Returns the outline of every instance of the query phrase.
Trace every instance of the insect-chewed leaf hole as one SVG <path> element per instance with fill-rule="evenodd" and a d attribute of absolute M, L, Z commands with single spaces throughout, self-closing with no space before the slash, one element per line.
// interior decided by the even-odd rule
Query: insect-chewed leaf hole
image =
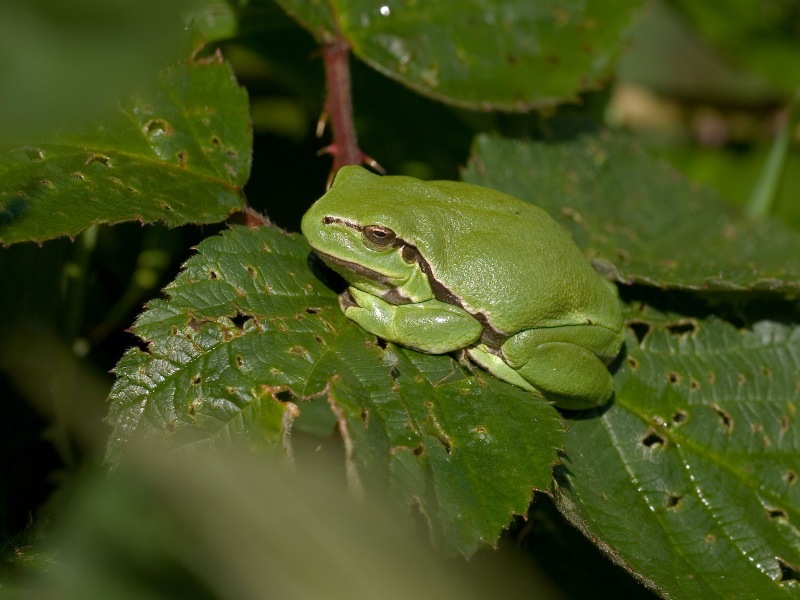
<path fill-rule="evenodd" d="M 790 485 L 794 485 L 797 481 L 798 479 L 798 475 L 796 471 L 792 470 L 788 470 L 784 476 L 785 481 Z"/>
<path fill-rule="evenodd" d="M 666 444 L 666 439 L 661 435 L 655 431 L 650 428 L 642 438 L 641 437 L 640 443 L 644 446 L 651 449 L 658 448 L 663 448 Z"/>
<path fill-rule="evenodd" d="M 688 413 L 682 409 L 678 409 L 672 416 L 672 420 L 674 424 L 678 425 L 683 423 L 688 420 Z"/>
<path fill-rule="evenodd" d="M 800 581 L 800 568 L 787 562 L 780 557 L 775 557 L 778 563 L 781 571 L 781 581 Z"/>
<path fill-rule="evenodd" d="M 209 278 L 213 280 L 218 278 L 218 273 L 214 270 L 213 269 L 208 271 Z"/>
<path fill-rule="evenodd" d="M 425 449 L 423 445 L 421 443 L 415 447 L 412 452 L 416 456 L 420 456 L 424 454 L 425 453 Z"/>
<path fill-rule="evenodd" d="M 668 382 L 672 384 L 676 384 L 680 383 L 681 379 L 681 377 L 679 373 L 672 371 L 670 371 L 667 375 Z"/>
<path fill-rule="evenodd" d="M 317 314 L 322 311 L 322 308 L 316 307 L 306 307 L 305 312 L 312 315 Z"/>
<path fill-rule="evenodd" d="M 244 359 L 242 355 L 238 355 L 235 357 L 235 361 L 238 367 L 243 367 L 245 363 Z"/>
<path fill-rule="evenodd" d="M 730 414 L 725 411 L 718 405 L 712 405 L 711 407 L 714 411 L 719 417 L 722 423 L 725 433 L 730 434 L 733 430 L 734 425 L 734 421 Z"/>
<path fill-rule="evenodd" d="M 237 313 L 231 320 L 234 325 L 239 329 L 244 329 L 245 324 L 253 318 L 251 315 L 247 315 L 240 312 Z"/>
<path fill-rule="evenodd" d="M 322 345 L 326 345 L 326 343 L 324 339 L 319 335 L 315 335 L 314 338 L 314 340 L 318 343 Z"/>
<path fill-rule="evenodd" d="M 631 369 L 635 370 L 638 369 L 639 365 L 639 361 L 634 358 L 629 356 L 628 358 L 627 356 L 627 361 Z"/>
<path fill-rule="evenodd" d="M 645 322 L 639 321 L 631 321 L 627 323 L 628 328 L 633 332 L 636 337 L 638 342 L 641 344 L 646 337 L 650 332 L 652 328 L 650 324 Z"/>
<path fill-rule="evenodd" d="M 786 520 L 788 516 L 785 510 L 780 508 L 772 507 L 768 507 L 764 510 L 766 510 L 768 517 L 772 519 L 782 520 Z"/>
<path fill-rule="evenodd" d="M 176 157 L 178 162 L 178 166 L 184 169 L 188 161 L 188 152 L 185 150 L 181 150 L 176 153 Z"/>
<path fill-rule="evenodd" d="M 200 385 L 202 382 L 202 378 L 200 375 L 196 375 L 190 380 L 192 385 Z"/>
<path fill-rule="evenodd" d="M 365 427 L 368 426 L 370 414 L 369 410 L 366 408 L 362 408 L 360 415 L 361 421 L 364 423 Z"/>
<path fill-rule="evenodd" d="M 696 391 L 700 389 L 700 383 L 699 381 L 695 379 L 691 379 L 690 384 L 690 390 L 692 391 Z"/>
<path fill-rule="evenodd" d="M 696 329 L 696 325 L 694 322 L 686 321 L 675 323 L 667 326 L 667 330 L 673 335 L 679 336 L 684 335 L 689 335 L 693 333 Z"/>
<path fill-rule="evenodd" d="M 675 510 L 679 509 L 683 496 L 682 494 L 676 494 L 672 493 L 668 495 L 666 505 L 666 509 Z"/>
<path fill-rule="evenodd" d="M 292 400 L 295 396 L 295 395 L 290 389 L 286 388 L 281 389 L 276 391 L 272 393 L 273 397 L 280 402 L 288 402 Z"/>

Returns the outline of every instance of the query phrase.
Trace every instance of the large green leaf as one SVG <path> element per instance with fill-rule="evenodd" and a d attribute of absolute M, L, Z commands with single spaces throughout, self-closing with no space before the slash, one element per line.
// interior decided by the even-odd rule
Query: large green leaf
<path fill-rule="evenodd" d="M 216 55 L 205 59 L 193 59 L 164 71 L 155 90 L 120 105 L 112 119 L 82 131 L 65 131 L 49 141 L 5 150 L 0 155 L 0 242 L 7 244 L 22 241 L 41 241 L 64 235 L 73 236 L 92 224 L 138 220 L 142 222 L 162 221 L 171 227 L 179 224 L 218 222 L 243 206 L 241 190 L 249 174 L 252 137 L 249 124 L 247 95 L 236 81 L 230 67 Z"/>
<path fill-rule="evenodd" d="M 611 136 L 589 137 L 557 144 L 533 143 L 482 136 L 477 140 L 470 165 L 463 176 L 466 180 L 504 191 L 542 206 L 570 230 L 578 244 L 585 249 L 598 268 L 623 283 L 643 283 L 661 287 L 708 291 L 761 290 L 795 293 L 800 287 L 800 236 L 774 219 L 749 221 L 710 191 L 689 183 L 678 173 L 627 140 Z"/>
<path fill-rule="evenodd" d="M 800 471 L 800 425 L 798 419 L 800 380 L 800 329 L 761 321 L 752 330 L 738 331 L 722 321 L 653 318 L 644 315 L 637 317 L 652 327 L 641 342 L 629 336 L 624 364 L 616 375 L 617 389 L 614 403 L 595 418 L 569 421 L 567 458 L 557 498 L 563 511 L 593 539 L 600 539 L 607 552 L 669 598 L 796 598 L 800 590 Z"/>
<path fill-rule="evenodd" d="M 559 415 L 550 405 L 481 371 L 470 374 L 449 356 L 427 356 L 388 345 L 383 349 L 374 338 L 342 316 L 335 294 L 322 284 L 308 267 L 309 248 L 301 237 L 270 228 L 250 230 L 238 227 L 203 242 L 177 279 L 166 290 L 170 298 L 151 302 L 132 330 L 146 342 L 148 350 L 130 349 L 118 364 L 109 418 L 114 427 L 108 457 L 117 462 L 130 438 L 167 435 L 176 446 L 218 444 L 239 439 L 277 444 L 300 409 L 296 427 L 328 433 L 336 423 L 345 446 L 349 480 L 355 490 L 390 489 L 402 505 L 417 505 L 430 524 L 435 540 L 449 550 L 471 555 L 481 543 L 493 543 L 514 513 L 524 514 L 534 488 L 547 491 L 563 433 Z"/>
<path fill-rule="evenodd" d="M 600 87 L 611 71 L 615 59 L 623 47 L 626 30 L 640 1 L 636 0 L 617 0 L 601 3 L 566 1 L 493 0 L 489 2 L 473 0 L 442 0 L 432 3 L 391 0 L 378 3 L 367 0 L 314 1 L 278 0 L 281 5 L 313 33 L 320 43 L 326 43 L 337 32 L 349 43 L 356 55 L 383 73 L 422 93 L 452 104 L 483 110 L 493 109 L 523 111 L 575 100 L 580 92 Z"/>

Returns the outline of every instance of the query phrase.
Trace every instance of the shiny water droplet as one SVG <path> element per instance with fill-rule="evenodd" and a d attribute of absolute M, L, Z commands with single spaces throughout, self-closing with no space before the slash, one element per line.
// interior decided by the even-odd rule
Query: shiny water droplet
<path fill-rule="evenodd" d="M 380 13 L 382 16 L 387 17 L 391 15 L 391 10 L 389 6 L 384 5 L 380 7 Z"/>

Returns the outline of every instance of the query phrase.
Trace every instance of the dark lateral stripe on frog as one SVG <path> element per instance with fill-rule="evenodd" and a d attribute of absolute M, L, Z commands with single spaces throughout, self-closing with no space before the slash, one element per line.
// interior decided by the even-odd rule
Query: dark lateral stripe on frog
<path fill-rule="evenodd" d="M 389 247 L 400 248 L 402 257 L 408 264 L 416 262 L 421 270 L 425 274 L 435 298 L 440 301 L 462 308 L 474 317 L 481 323 L 483 330 L 481 341 L 491 348 L 499 348 L 510 336 L 496 329 L 489 321 L 487 316 L 481 312 L 472 312 L 466 309 L 460 299 L 452 293 L 449 289 L 436 279 L 428 263 L 421 254 L 415 245 L 397 236 Z M 325 255 L 326 259 L 357 274 L 391 287 L 388 291 L 381 295 L 382 299 L 393 304 L 405 304 L 410 303 L 410 299 L 402 295 L 396 287 L 392 285 L 384 275 L 360 265 Z M 328 216 L 323 219 L 323 224 L 339 223 L 363 233 L 365 228 L 361 226 L 344 219 Z"/>

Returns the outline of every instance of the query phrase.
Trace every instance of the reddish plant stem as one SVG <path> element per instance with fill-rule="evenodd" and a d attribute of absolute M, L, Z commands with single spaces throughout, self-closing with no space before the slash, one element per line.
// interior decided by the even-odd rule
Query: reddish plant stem
<path fill-rule="evenodd" d="M 333 155 L 333 163 L 328 183 L 330 184 L 335 174 L 341 166 L 366 164 L 380 173 L 385 173 L 384 169 L 373 159 L 362 151 L 358 144 L 353 115 L 349 53 L 349 47 L 343 38 L 338 38 L 322 47 L 322 53 L 326 79 L 326 97 L 324 113 L 318 126 L 318 132 L 320 136 L 327 120 L 331 125 L 332 143 L 321 152 Z"/>
<path fill-rule="evenodd" d="M 327 95 L 325 103 L 325 112 L 331 127 L 332 143 L 325 150 L 333 156 L 332 172 L 334 173 L 341 167 L 347 165 L 357 165 L 369 160 L 359 148 L 353 118 L 353 112 L 349 63 L 349 46 L 341 39 L 325 45 L 322 49 L 327 87 Z"/>

